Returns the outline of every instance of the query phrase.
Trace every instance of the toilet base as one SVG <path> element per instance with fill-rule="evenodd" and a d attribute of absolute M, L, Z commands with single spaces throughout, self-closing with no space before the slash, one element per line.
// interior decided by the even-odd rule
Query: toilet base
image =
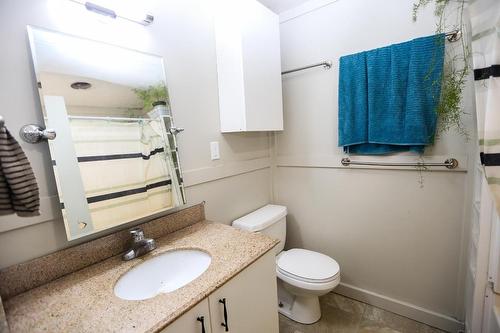
<path fill-rule="evenodd" d="M 321 317 L 321 311 L 318 296 L 303 296 L 293 295 L 286 290 L 280 280 L 278 283 L 278 302 L 279 300 L 278 312 L 294 321 L 304 324 L 312 324 L 318 321 Z"/>

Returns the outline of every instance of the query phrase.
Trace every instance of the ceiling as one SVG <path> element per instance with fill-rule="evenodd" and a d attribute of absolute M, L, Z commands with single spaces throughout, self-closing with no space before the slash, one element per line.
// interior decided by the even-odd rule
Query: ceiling
<path fill-rule="evenodd" d="M 274 12 L 278 14 L 302 4 L 303 3 L 307 2 L 309 0 L 257 0 L 260 2 L 270 9 Z"/>
<path fill-rule="evenodd" d="M 145 87 L 165 82 L 162 57 L 155 56 L 119 47 L 104 43 L 98 42 L 37 28 L 30 27 L 30 33 L 35 67 L 37 73 L 44 72 L 90 78 L 130 87 Z"/>
<path fill-rule="evenodd" d="M 109 116 L 113 109 L 142 109 L 142 104 L 130 86 L 121 85 L 93 78 L 70 75 L 65 75 L 57 73 L 41 72 L 36 76 L 41 83 L 41 95 L 58 96 L 63 96 L 67 107 L 96 108 L 100 108 L 103 114 L 94 114 L 100 116 Z M 88 89 L 75 89 L 71 88 L 71 83 L 80 81 L 89 82 L 92 86 Z M 71 115 L 74 108 L 67 111 Z"/>

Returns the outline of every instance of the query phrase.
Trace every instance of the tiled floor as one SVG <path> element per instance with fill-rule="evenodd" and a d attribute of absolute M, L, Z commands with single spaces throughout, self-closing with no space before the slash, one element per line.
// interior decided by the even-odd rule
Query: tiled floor
<path fill-rule="evenodd" d="M 320 298 L 322 313 L 322 318 L 317 323 L 310 325 L 303 325 L 292 321 L 284 316 L 280 315 L 280 333 L 376 333 L 442 333 L 443 331 L 381 309 L 337 294 L 330 293 Z"/>

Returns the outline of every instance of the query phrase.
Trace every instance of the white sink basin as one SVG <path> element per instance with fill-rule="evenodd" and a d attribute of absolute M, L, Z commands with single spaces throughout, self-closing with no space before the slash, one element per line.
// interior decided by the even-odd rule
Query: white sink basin
<path fill-rule="evenodd" d="M 144 300 L 154 297 L 160 293 L 167 293 L 182 287 L 195 279 L 203 273 L 209 266 L 211 262 L 211 256 L 205 252 L 197 250 L 176 250 L 156 256 L 133 268 L 120 278 L 114 288 L 115 295 L 126 300 Z"/>

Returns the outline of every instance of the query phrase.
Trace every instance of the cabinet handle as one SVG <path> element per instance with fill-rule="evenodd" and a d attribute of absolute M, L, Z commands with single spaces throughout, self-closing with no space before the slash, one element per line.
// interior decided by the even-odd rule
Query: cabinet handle
<path fill-rule="evenodd" d="M 227 332 L 229 331 L 228 326 L 228 317 L 226 303 L 226 298 L 222 298 L 224 299 L 219 299 L 219 303 L 223 304 L 224 308 L 224 323 L 221 323 L 221 326 L 225 327 L 225 331 Z"/>
<path fill-rule="evenodd" d="M 207 332 L 205 331 L 204 316 L 200 316 L 197 318 L 198 319 L 196 320 L 201 322 L 202 330 L 201 332 L 203 333 Z"/>

